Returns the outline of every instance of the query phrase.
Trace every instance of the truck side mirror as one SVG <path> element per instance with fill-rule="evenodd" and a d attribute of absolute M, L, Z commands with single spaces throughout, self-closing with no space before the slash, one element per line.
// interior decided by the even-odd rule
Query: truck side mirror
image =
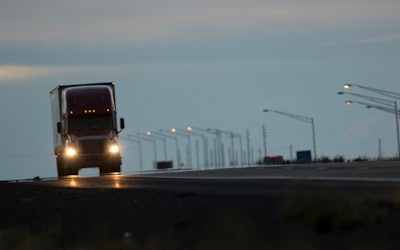
<path fill-rule="evenodd" d="M 61 134 L 62 133 L 61 129 L 62 131 L 61 126 L 61 122 L 57 122 L 57 132 Z"/>
<path fill-rule="evenodd" d="M 124 118 L 120 118 L 120 127 L 122 131 L 125 127 L 125 125 Z"/>

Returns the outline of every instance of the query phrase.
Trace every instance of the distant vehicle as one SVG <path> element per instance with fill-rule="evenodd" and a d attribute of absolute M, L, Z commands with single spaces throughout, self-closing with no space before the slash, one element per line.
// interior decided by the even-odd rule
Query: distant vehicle
<path fill-rule="evenodd" d="M 54 147 L 54 153 L 56 157 L 58 176 L 77 175 L 79 170 L 83 168 L 99 167 L 100 173 L 120 172 L 122 164 L 118 139 L 118 134 L 125 127 L 123 118 L 120 118 L 120 126 L 121 130 L 118 130 L 114 82 L 107 82 L 105 83 L 95 83 L 68 85 L 59 85 L 50 92 L 51 102 L 52 120 Z"/>

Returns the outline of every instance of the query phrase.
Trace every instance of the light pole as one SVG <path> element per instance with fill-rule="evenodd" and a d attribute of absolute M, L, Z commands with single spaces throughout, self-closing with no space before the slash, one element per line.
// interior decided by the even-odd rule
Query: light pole
<path fill-rule="evenodd" d="M 393 101 L 393 106 L 387 107 L 389 105 L 383 106 L 373 104 L 356 101 L 349 101 L 349 100 L 345 102 L 347 106 L 348 105 L 350 105 L 353 103 L 357 103 L 366 106 L 366 108 L 373 108 L 381 110 L 387 112 L 396 114 L 395 115 L 396 125 L 397 143 L 398 153 L 398 157 L 400 157 L 400 144 L 399 125 L 399 112 L 400 112 L 397 108 L 397 101 Z"/>
<path fill-rule="evenodd" d="M 217 129 L 214 131 L 210 129 L 204 129 L 191 126 L 188 126 L 192 129 L 191 130 L 195 129 L 202 132 L 213 135 L 215 136 L 214 143 L 214 154 L 211 153 L 211 156 L 215 156 L 210 158 L 214 158 L 214 166 L 217 167 L 218 167 L 223 165 L 222 156 L 222 148 L 221 136 L 221 132 Z"/>
<path fill-rule="evenodd" d="M 166 139 L 165 137 L 160 137 L 153 134 L 152 133 L 149 129 L 147 132 L 146 130 L 146 135 L 155 139 L 163 141 L 164 158 L 164 160 L 167 160 L 168 159 L 167 154 Z"/>
<path fill-rule="evenodd" d="M 139 135 L 141 134 L 139 133 L 136 135 L 129 135 L 127 136 L 132 136 L 138 138 L 138 139 L 146 141 L 151 142 L 153 143 L 154 155 L 154 164 L 156 164 L 157 160 L 157 153 L 156 140 L 154 139 L 147 138 L 143 136 Z"/>
<path fill-rule="evenodd" d="M 345 92 L 349 94 L 363 98 L 371 101 L 385 105 L 386 107 L 383 107 L 378 105 L 361 103 L 362 104 L 366 106 L 368 108 L 374 108 L 382 110 L 388 112 L 392 113 L 394 107 L 394 111 L 396 119 L 396 127 L 398 150 L 398 157 L 400 157 L 400 149 L 399 126 L 398 122 L 399 118 L 399 114 L 400 112 L 397 108 L 397 102 L 379 98 L 357 94 Z M 356 84 L 345 84 L 342 86 L 346 89 L 349 89 L 354 86 L 362 89 L 382 95 L 396 99 L 400 100 L 400 93 L 374 88 Z M 339 92 L 337 93 L 339 94 L 346 93 L 344 92 Z M 346 104 L 350 104 L 349 100 Z M 391 107 L 388 109 L 387 107 Z"/>
<path fill-rule="evenodd" d="M 216 149 L 215 156 L 216 162 L 218 167 L 223 167 L 225 166 L 225 162 L 224 147 L 222 140 L 222 132 L 220 129 L 216 129 L 214 130 L 210 128 L 208 128 L 204 131 L 208 131 L 207 132 L 215 135 L 216 137 L 214 143 L 214 148 Z"/>
<path fill-rule="evenodd" d="M 188 125 L 185 132 L 199 137 L 202 138 L 203 146 L 203 150 L 204 166 L 207 170 L 209 168 L 208 151 L 208 141 L 206 136 L 202 133 L 200 133 L 193 131 L 193 127 L 189 126 Z"/>
<path fill-rule="evenodd" d="M 393 101 L 392 101 L 385 99 L 374 97 L 366 95 L 359 94 L 350 92 L 341 91 L 336 93 L 339 95 L 342 95 L 346 94 L 354 96 L 371 101 L 381 104 L 386 106 L 393 107 Z"/>
<path fill-rule="evenodd" d="M 263 112 L 274 112 L 291 118 L 305 122 L 311 124 L 312 131 L 313 149 L 314 157 L 314 162 L 317 162 L 316 142 L 315 138 L 315 134 L 314 119 L 309 117 L 301 116 L 302 115 L 293 114 L 275 110 L 269 109 L 264 109 Z"/>
<path fill-rule="evenodd" d="M 162 132 L 166 133 L 162 130 L 160 130 L 160 132 L 149 131 L 153 134 L 167 138 L 169 138 L 175 140 L 176 150 L 177 168 L 179 168 L 180 163 L 181 163 L 179 147 L 178 137 L 176 136 L 171 135 L 167 134 L 163 134 Z"/>
<path fill-rule="evenodd" d="M 238 157 L 236 157 L 235 151 L 234 138 L 239 138 L 239 150 L 241 155 L 242 153 L 242 141 L 241 134 L 239 133 L 235 133 L 231 131 L 218 130 L 221 131 L 219 132 L 228 136 L 231 140 L 231 158 L 230 156 L 231 165 L 238 165 L 239 161 Z M 242 161 L 242 156 L 241 159 Z"/>
<path fill-rule="evenodd" d="M 169 131 L 172 133 L 178 136 L 183 136 L 187 138 L 188 140 L 188 144 L 186 148 L 187 155 L 187 159 L 189 168 L 192 168 L 192 162 L 191 141 L 190 134 L 185 134 L 178 132 L 176 128 L 173 128 Z"/>
<path fill-rule="evenodd" d="M 220 134 L 224 134 L 228 136 L 231 140 L 231 149 L 230 151 L 228 146 L 228 152 L 230 156 L 228 156 L 229 160 L 229 165 L 233 166 L 235 161 L 234 152 L 234 137 L 235 137 L 233 132 L 217 129 L 216 131 L 220 133 Z M 222 137 L 221 139 L 221 144 L 222 142 Z"/>
<path fill-rule="evenodd" d="M 182 134 L 183 135 L 187 135 L 189 140 L 191 141 L 190 135 L 199 135 L 197 134 L 189 131 L 191 131 L 190 129 L 182 130 L 184 129 L 173 128 L 171 131 L 174 133 L 178 133 L 178 132 Z M 200 163 L 199 146 L 198 141 L 196 138 L 195 143 L 196 157 L 196 161 L 197 169 L 200 169 Z M 203 151 L 204 149 L 204 139 L 203 141 Z"/>
<path fill-rule="evenodd" d="M 121 137 L 122 139 L 133 142 L 138 143 L 139 153 L 139 162 L 140 172 L 144 171 L 143 170 L 143 164 L 142 153 L 142 149 L 141 140 L 139 139 L 128 138 L 132 135 L 128 135 L 127 137 Z"/>
<path fill-rule="evenodd" d="M 243 165 L 243 149 L 242 140 L 242 136 L 239 132 L 238 134 L 234 134 L 234 137 L 237 137 L 239 139 L 239 143 L 240 157 L 240 165 Z M 239 162 L 239 159 L 238 160 Z"/>
<path fill-rule="evenodd" d="M 383 95 L 393 98 L 398 99 L 400 99 L 400 93 L 393 92 L 385 90 L 369 87 L 361 85 L 355 84 L 345 84 L 342 86 L 346 89 L 349 89 L 354 86 L 359 88 L 373 92 Z"/>

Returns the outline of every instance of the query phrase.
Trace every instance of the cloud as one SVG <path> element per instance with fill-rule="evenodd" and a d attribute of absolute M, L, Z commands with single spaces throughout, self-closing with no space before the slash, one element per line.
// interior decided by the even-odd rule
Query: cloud
<path fill-rule="evenodd" d="M 10 65 L 0 66 L 0 83 L 3 82 L 18 81 L 25 80 L 34 79 L 42 77 L 60 72 L 61 69 L 56 67 L 40 67 L 30 66 Z"/>
<path fill-rule="evenodd" d="M 178 0 L 166 1 L 102 1 L 88 0 L 83 3 L 79 1 L 66 1 L 62 3 L 46 0 L 20 2 L 8 1 L 2 5 L 0 12 L 0 22 L 7 25 L 0 26 L 1 41 L 13 41 L 30 40 L 43 41 L 50 44 L 55 43 L 68 44 L 72 42 L 89 44 L 94 42 L 105 44 L 118 41 L 127 43 L 138 42 L 153 42 L 161 39 L 166 40 L 193 39 L 199 37 L 230 33 L 240 33 L 244 31 L 265 32 L 304 29 L 321 29 L 329 27 L 360 25 L 367 28 L 370 23 L 398 20 L 400 5 L 397 1 L 333 1 L 335 2 L 309 0 L 303 1 L 260 1 L 256 0 L 240 1 L 207 0 L 201 1 L 182 1 Z"/>
<path fill-rule="evenodd" d="M 14 82 L 21 82 L 38 79 L 43 79 L 49 77 L 57 79 L 64 78 L 69 78 L 72 76 L 77 76 L 99 74 L 99 72 L 111 72 L 115 70 L 118 66 L 94 66 L 43 66 L 9 65 L 0 66 L 0 85 L 10 84 Z"/>

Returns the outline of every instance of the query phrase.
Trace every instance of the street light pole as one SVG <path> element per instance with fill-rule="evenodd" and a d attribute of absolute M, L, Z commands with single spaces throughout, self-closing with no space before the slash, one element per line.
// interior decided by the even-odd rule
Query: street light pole
<path fill-rule="evenodd" d="M 348 94 L 353 96 L 360 97 L 360 98 L 375 102 L 386 106 L 393 107 L 393 101 L 385 99 L 370 96 L 354 93 L 350 92 L 346 92 L 340 91 L 342 92 L 337 92 L 338 95 Z"/>
<path fill-rule="evenodd" d="M 295 114 L 285 112 L 269 109 L 264 109 L 263 112 L 269 112 L 269 111 L 277 113 L 291 118 L 305 122 L 311 124 L 312 131 L 313 149 L 314 157 L 314 162 L 317 162 L 316 142 L 315 137 L 315 132 L 314 119 L 310 117 L 307 117 Z"/>
<path fill-rule="evenodd" d="M 166 133 L 162 130 L 159 131 L 161 132 L 156 132 L 152 131 L 150 131 L 154 134 L 168 138 L 173 139 L 175 140 L 176 150 L 177 169 L 178 168 L 179 168 L 181 162 L 180 155 L 179 147 L 178 136 L 174 136 L 166 134 L 161 133 L 163 132 Z"/>
<path fill-rule="evenodd" d="M 167 154 L 166 139 L 165 137 L 161 137 L 154 135 L 149 129 L 147 132 L 146 130 L 146 135 L 155 139 L 157 139 L 163 141 L 164 158 L 164 160 L 167 160 L 168 159 Z"/>
<path fill-rule="evenodd" d="M 217 129 L 214 131 L 210 129 L 204 129 L 196 127 L 190 126 L 189 126 L 192 130 L 195 129 L 205 133 L 207 133 L 215 136 L 214 143 L 214 163 L 215 167 L 220 167 L 223 165 L 222 154 L 224 153 L 221 153 L 222 151 L 221 132 Z M 212 153 L 211 156 L 213 155 Z"/>
<path fill-rule="evenodd" d="M 206 135 L 205 135 L 202 133 L 200 133 L 193 131 L 193 127 L 192 126 L 188 126 L 185 131 L 186 132 L 193 135 L 200 137 L 201 137 L 203 146 L 203 156 L 205 170 L 209 168 L 208 149 L 208 141 Z"/>
<path fill-rule="evenodd" d="M 127 137 L 121 137 L 122 139 L 133 142 L 138 143 L 139 153 L 139 162 L 140 172 L 144 171 L 143 170 L 143 164 L 142 153 L 142 149 L 141 140 L 140 139 L 136 139 L 128 138 L 132 135 L 128 135 Z"/>
<path fill-rule="evenodd" d="M 366 108 L 373 108 L 387 112 L 396 114 L 395 115 L 396 123 L 397 144 L 398 152 L 398 157 L 400 157 L 400 144 L 399 125 L 399 112 L 400 112 L 397 108 L 397 101 L 393 101 L 393 106 L 390 106 L 393 108 L 390 108 L 383 106 L 367 103 L 356 101 L 345 101 L 346 105 L 349 105 L 353 103 L 357 103 L 366 106 Z"/>
<path fill-rule="evenodd" d="M 394 100 L 392 105 L 392 101 L 387 100 L 373 97 L 366 96 L 352 93 L 350 93 L 350 94 L 382 104 L 391 107 L 390 109 L 381 106 L 362 103 L 361 104 L 365 105 L 370 108 L 374 108 L 382 110 L 388 112 L 393 113 L 392 109 L 394 106 L 394 110 L 396 118 L 396 128 L 398 148 L 398 157 L 400 157 L 400 148 L 399 127 L 398 121 L 399 119 L 399 115 L 400 111 L 397 108 L 397 102 L 395 101 Z M 346 89 L 348 89 L 353 86 L 386 96 L 396 99 L 400 99 L 400 93 L 374 88 L 361 85 L 353 84 L 345 84 L 342 86 Z M 346 92 L 338 92 L 338 94 L 342 94 Z M 350 104 L 349 100 L 346 104 Z"/>
<path fill-rule="evenodd" d="M 398 99 L 400 99 L 400 93 L 393 92 L 385 90 L 369 87 L 361 85 L 353 84 L 345 84 L 342 86 L 346 89 L 350 89 L 353 86 L 363 89 L 373 92 L 383 95 L 393 98 Z"/>
<path fill-rule="evenodd" d="M 157 153 L 156 140 L 154 139 L 147 138 L 140 135 L 140 133 L 137 135 L 132 135 L 135 137 L 141 140 L 145 140 L 146 141 L 151 142 L 153 143 L 154 153 L 154 164 L 156 164 L 157 160 Z"/>
<path fill-rule="evenodd" d="M 173 128 L 169 131 L 172 133 L 179 136 L 183 136 L 187 138 L 188 140 L 188 144 L 186 148 L 187 155 L 187 159 L 189 167 L 190 168 L 192 168 L 192 158 L 191 143 L 191 139 L 190 134 L 185 134 L 178 132 L 176 128 Z"/>

